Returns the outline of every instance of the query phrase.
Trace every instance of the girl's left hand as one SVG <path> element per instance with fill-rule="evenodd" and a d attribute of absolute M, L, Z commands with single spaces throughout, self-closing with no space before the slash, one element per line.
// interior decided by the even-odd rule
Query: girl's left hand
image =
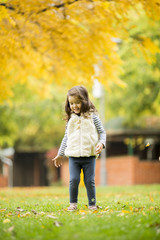
<path fill-rule="evenodd" d="M 103 148 L 103 144 L 102 143 L 98 143 L 96 147 L 96 154 L 100 154 Z"/>

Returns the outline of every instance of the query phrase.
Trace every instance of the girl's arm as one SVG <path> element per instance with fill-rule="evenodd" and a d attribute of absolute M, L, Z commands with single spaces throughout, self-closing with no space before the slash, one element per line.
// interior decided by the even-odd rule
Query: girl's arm
<path fill-rule="evenodd" d="M 57 167 L 60 167 L 62 164 L 62 162 L 64 154 L 67 144 L 67 125 L 66 127 L 65 134 L 61 143 L 57 156 L 53 159 L 51 160 L 54 161 L 54 165 Z"/>
<path fill-rule="evenodd" d="M 99 117 L 95 114 L 93 114 L 93 121 L 97 130 L 99 137 L 99 141 L 102 145 L 103 143 L 103 148 L 105 148 L 106 144 L 106 133 L 103 126 L 101 121 Z"/>
<path fill-rule="evenodd" d="M 64 156 L 64 154 L 67 144 L 67 126 L 66 124 L 65 134 L 62 141 L 57 155 L 62 156 Z"/>

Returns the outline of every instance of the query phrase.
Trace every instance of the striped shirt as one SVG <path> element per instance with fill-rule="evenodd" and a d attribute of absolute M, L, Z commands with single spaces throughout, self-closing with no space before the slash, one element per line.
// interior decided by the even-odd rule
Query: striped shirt
<path fill-rule="evenodd" d="M 98 133 L 99 137 L 99 142 L 103 144 L 105 148 L 106 144 L 106 133 L 101 122 L 100 118 L 95 114 L 93 114 L 92 117 L 93 117 L 93 121 Z M 66 124 L 65 134 L 61 143 L 58 153 L 58 155 L 63 156 L 64 156 L 64 153 L 67 146 L 67 126 Z"/>

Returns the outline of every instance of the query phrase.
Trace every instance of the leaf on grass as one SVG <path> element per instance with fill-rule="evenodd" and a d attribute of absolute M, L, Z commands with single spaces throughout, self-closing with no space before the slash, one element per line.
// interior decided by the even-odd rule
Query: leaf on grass
<path fill-rule="evenodd" d="M 14 215 L 11 213 L 13 212 L 8 212 L 10 213 L 6 214 L 7 217 L 10 216 Z"/>
<path fill-rule="evenodd" d="M 136 208 L 135 207 L 134 212 L 139 212 L 139 210 L 140 209 Z"/>
<path fill-rule="evenodd" d="M 86 214 L 86 211 L 83 210 L 79 210 L 79 214 L 83 214 L 81 215 Z"/>
<path fill-rule="evenodd" d="M 44 214 L 45 216 L 45 212 L 40 212 L 39 214 L 43 216 Z"/>
<path fill-rule="evenodd" d="M 150 224 L 149 227 L 153 227 L 160 228 L 160 222 L 157 222 Z"/>
<path fill-rule="evenodd" d="M 150 201 L 153 202 L 154 202 L 154 200 L 152 196 L 150 194 Z"/>
<path fill-rule="evenodd" d="M 102 207 L 98 205 L 97 206 L 98 209 L 102 209 Z"/>
<path fill-rule="evenodd" d="M 13 231 L 15 227 L 13 226 L 9 227 L 6 231 L 7 232 L 12 232 Z"/>
<path fill-rule="evenodd" d="M 103 210 L 108 211 L 109 210 L 109 206 L 108 206 Z"/>
<path fill-rule="evenodd" d="M 122 213 L 130 213 L 130 212 L 126 210 L 122 210 Z"/>
<path fill-rule="evenodd" d="M 20 208 L 22 207 L 17 207 L 17 209 L 18 211 L 23 212 L 25 210 Z"/>
<path fill-rule="evenodd" d="M 0 212 L 2 212 L 6 211 L 6 209 L 0 209 Z"/>
<path fill-rule="evenodd" d="M 47 215 L 46 217 L 52 218 L 53 219 L 57 219 L 57 217 L 52 215 Z"/>
<path fill-rule="evenodd" d="M 98 213 L 98 210 L 95 210 L 91 213 Z"/>
<path fill-rule="evenodd" d="M 23 214 L 18 214 L 18 217 L 24 217 L 32 215 L 30 214 L 32 213 L 28 212 Z"/>
<path fill-rule="evenodd" d="M 117 215 L 118 216 L 124 216 L 124 213 L 123 212 Z"/>
<path fill-rule="evenodd" d="M 33 212 L 36 216 L 38 213 L 34 210 L 32 210 L 32 214 Z"/>
<path fill-rule="evenodd" d="M 145 216 L 146 216 L 145 212 L 143 210 L 142 214 Z"/>
<path fill-rule="evenodd" d="M 55 221 L 54 224 L 57 228 L 58 227 L 62 226 L 62 223 L 57 221 Z"/>
<path fill-rule="evenodd" d="M 154 210 L 154 207 L 152 206 L 148 209 L 150 210 Z"/>
<path fill-rule="evenodd" d="M 11 222 L 10 219 L 5 219 L 3 222 L 3 224 L 10 223 Z"/>
<path fill-rule="evenodd" d="M 131 206 L 129 207 L 131 211 L 133 211 L 133 207 Z"/>

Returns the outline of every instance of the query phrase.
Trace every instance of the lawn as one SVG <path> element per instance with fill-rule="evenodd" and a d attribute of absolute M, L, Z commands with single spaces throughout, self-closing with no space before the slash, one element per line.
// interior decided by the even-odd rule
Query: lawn
<path fill-rule="evenodd" d="M 0 239 L 3 240 L 43 240 L 55 240 L 70 240 L 74 239 L 89 240 L 97 239 L 98 240 L 132 240 L 156 240 L 160 239 L 160 185 L 147 185 L 143 186 L 111 187 L 97 187 L 97 205 L 100 207 L 95 211 L 88 210 L 87 205 L 86 189 L 82 186 L 79 191 L 79 201 L 78 210 L 74 212 L 67 212 L 68 201 L 68 187 L 17 188 L 9 189 L 0 188 Z"/>

